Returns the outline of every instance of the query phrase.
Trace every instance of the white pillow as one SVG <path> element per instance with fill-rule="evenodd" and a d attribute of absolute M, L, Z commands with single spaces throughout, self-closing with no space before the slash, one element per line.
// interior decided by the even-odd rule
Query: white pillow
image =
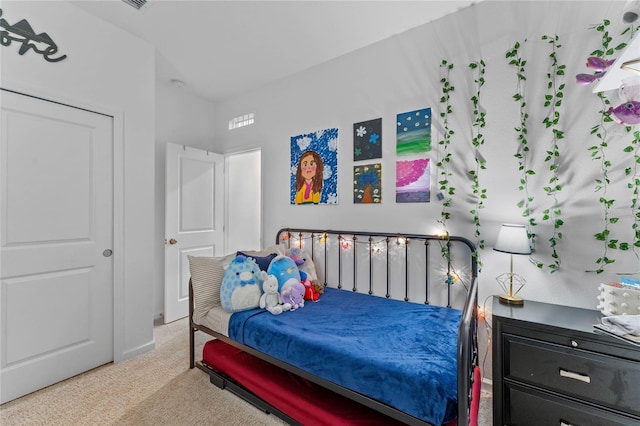
<path fill-rule="evenodd" d="M 201 319 L 206 315 L 209 310 L 215 307 L 221 306 L 220 295 L 220 289 L 224 275 L 225 270 L 235 256 L 235 252 L 225 256 L 219 257 L 205 257 L 187 256 L 189 261 L 190 271 L 194 297 L 194 312 L 193 319 L 196 323 L 200 323 Z M 261 256 L 265 256 L 272 253 L 282 254 L 279 246 L 272 246 L 259 251 L 242 251 L 248 255 Z"/>
<path fill-rule="evenodd" d="M 220 287 L 224 276 L 225 268 L 235 256 L 235 254 L 230 254 L 222 257 L 205 257 L 187 256 L 189 261 L 190 271 L 194 297 L 194 312 L 193 319 L 198 324 L 204 315 L 205 316 L 210 309 L 217 306 L 221 306 L 220 297 Z"/>

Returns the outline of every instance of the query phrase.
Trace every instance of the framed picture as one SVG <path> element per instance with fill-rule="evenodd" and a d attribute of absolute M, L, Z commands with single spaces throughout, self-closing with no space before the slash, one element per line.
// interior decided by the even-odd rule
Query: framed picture
<path fill-rule="evenodd" d="M 315 132 L 291 137 L 290 174 L 290 202 L 294 205 L 313 204 L 337 204 L 338 200 L 337 188 L 338 170 L 338 128 L 331 128 Z"/>
<path fill-rule="evenodd" d="M 410 160 L 396 161 L 396 203 L 430 202 L 430 158 L 421 158 Z"/>
<path fill-rule="evenodd" d="M 397 114 L 396 151 L 396 155 L 408 155 L 424 153 L 431 151 L 431 108 L 427 108 L 404 113 Z"/>
<path fill-rule="evenodd" d="M 353 154 L 353 160 L 356 161 L 382 158 L 382 118 L 371 120 L 353 124 L 353 145 L 354 149 Z"/>
<path fill-rule="evenodd" d="M 354 204 L 380 204 L 382 200 L 381 177 L 382 163 L 376 163 L 372 164 L 354 166 L 353 171 L 353 200 Z"/>

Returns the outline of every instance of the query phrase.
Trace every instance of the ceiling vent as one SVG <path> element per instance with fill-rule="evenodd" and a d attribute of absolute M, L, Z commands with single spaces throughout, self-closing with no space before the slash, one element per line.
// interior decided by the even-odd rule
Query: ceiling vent
<path fill-rule="evenodd" d="M 147 0 L 121 0 L 125 3 L 133 7 L 138 10 L 139 10 L 147 4 Z"/>

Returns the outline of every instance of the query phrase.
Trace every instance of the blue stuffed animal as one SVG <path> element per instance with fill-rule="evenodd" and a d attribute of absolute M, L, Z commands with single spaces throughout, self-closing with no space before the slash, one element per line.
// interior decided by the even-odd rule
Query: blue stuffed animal
<path fill-rule="evenodd" d="M 274 275 L 278 281 L 278 292 L 281 292 L 284 285 L 288 282 L 294 282 L 301 283 L 301 277 L 297 266 L 294 260 L 287 256 L 281 255 L 277 255 L 271 262 L 267 270 L 267 275 Z"/>
<path fill-rule="evenodd" d="M 262 283 L 266 274 L 260 270 L 254 259 L 239 255 L 234 258 L 226 269 L 223 278 L 220 290 L 221 305 L 226 312 L 236 312 L 259 307 L 262 290 Z"/>
<path fill-rule="evenodd" d="M 291 305 L 291 310 L 295 310 L 304 306 L 304 298 L 305 288 L 301 281 L 301 275 L 295 262 L 292 258 L 283 255 L 279 255 L 272 260 L 267 271 L 268 274 L 276 277 L 278 281 L 278 290 L 282 297 L 283 302 Z"/>

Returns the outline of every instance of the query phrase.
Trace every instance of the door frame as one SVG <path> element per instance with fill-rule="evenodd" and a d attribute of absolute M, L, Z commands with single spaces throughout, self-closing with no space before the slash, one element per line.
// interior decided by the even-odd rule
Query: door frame
<path fill-rule="evenodd" d="M 33 86 L 10 80 L 2 79 L 0 83 L 0 88 L 15 93 L 65 105 L 112 117 L 113 126 L 112 130 L 113 144 L 113 277 L 113 353 L 114 362 L 124 361 L 124 341 L 125 333 L 124 310 L 124 290 L 125 286 L 124 249 L 124 112 L 111 106 L 101 105 L 65 95 L 40 86 Z"/>

